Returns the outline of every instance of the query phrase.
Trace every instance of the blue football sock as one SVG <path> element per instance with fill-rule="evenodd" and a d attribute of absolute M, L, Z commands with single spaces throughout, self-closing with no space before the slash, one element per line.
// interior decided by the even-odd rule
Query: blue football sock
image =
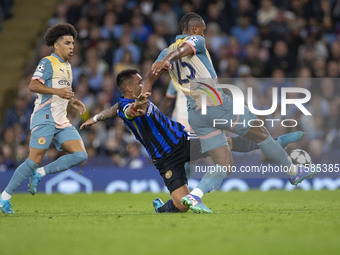
<path fill-rule="evenodd" d="M 292 163 L 289 157 L 285 151 L 278 142 L 274 140 L 271 136 L 268 136 L 265 140 L 259 143 L 258 142 L 258 146 L 267 158 L 281 165 L 288 167 L 290 167 Z"/>
<path fill-rule="evenodd" d="M 216 189 L 220 186 L 224 179 L 225 178 L 229 175 L 228 174 L 227 172 L 218 171 L 220 172 L 214 171 L 216 172 L 209 172 L 205 173 L 202 179 L 199 183 L 196 188 L 200 189 L 203 193 L 203 195 Z M 216 165 L 216 169 L 218 169 L 218 167 L 222 168 L 222 166 L 220 165 Z"/>
<path fill-rule="evenodd" d="M 171 198 L 170 200 L 169 200 L 162 206 L 158 208 L 157 212 L 160 213 L 171 213 L 180 212 L 179 210 L 174 204 Z"/>
<path fill-rule="evenodd" d="M 15 171 L 12 177 L 5 190 L 9 195 L 12 195 L 15 190 L 21 185 L 34 169 L 36 169 L 39 165 L 35 163 L 35 162 L 28 158 L 15 170 Z"/>
<path fill-rule="evenodd" d="M 45 166 L 44 165 L 44 170 L 46 174 L 46 175 L 55 173 L 63 171 L 68 169 L 83 162 L 87 159 L 87 153 L 83 151 L 79 151 L 59 157 L 58 159 Z"/>

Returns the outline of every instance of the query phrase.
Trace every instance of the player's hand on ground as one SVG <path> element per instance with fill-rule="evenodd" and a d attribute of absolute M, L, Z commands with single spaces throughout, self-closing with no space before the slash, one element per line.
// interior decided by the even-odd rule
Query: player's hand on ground
<path fill-rule="evenodd" d="M 80 130 L 82 130 L 90 127 L 94 124 L 96 123 L 94 122 L 93 118 L 91 118 L 89 119 L 80 126 Z"/>
<path fill-rule="evenodd" d="M 80 114 L 84 114 L 86 111 L 86 107 L 80 100 L 76 99 L 73 98 L 70 102 L 72 106 L 80 112 Z"/>
<path fill-rule="evenodd" d="M 158 75 L 162 70 L 166 70 L 166 71 L 170 69 L 172 69 L 172 67 L 170 61 L 166 60 L 163 59 L 163 60 L 157 62 L 152 65 L 151 70 L 154 75 Z"/>
<path fill-rule="evenodd" d="M 135 96 L 134 94 L 135 101 L 134 106 L 138 108 L 138 107 L 147 103 L 151 95 L 151 93 L 149 92 L 145 92 L 147 93 L 141 94 L 139 96 Z"/>
<path fill-rule="evenodd" d="M 60 97 L 66 99 L 71 99 L 74 95 L 74 93 L 73 93 L 71 88 L 58 88 L 60 89 L 56 89 L 56 93 L 55 94 Z"/>

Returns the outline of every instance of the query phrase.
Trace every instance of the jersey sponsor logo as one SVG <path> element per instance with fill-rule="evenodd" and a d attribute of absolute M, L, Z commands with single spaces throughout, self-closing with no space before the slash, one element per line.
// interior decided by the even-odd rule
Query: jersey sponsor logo
<path fill-rule="evenodd" d="M 46 139 L 43 137 L 41 137 L 38 139 L 38 143 L 41 145 L 45 144 L 46 143 Z"/>
<path fill-rule="evenodd" d="M 60 80 L 59 79 L 58 84 L 63 86 L 67 85 L 65 86 L 71 86 L 70 82 L 69 82 L 66 80 Z"/>
<path fill-rule="evenodd" d="M 173 174 L 171 170 L 168 170 L 165 174 L 165 178 L 168 179 L 170 179 L 171 178 Z"/>
<path fill-rule="evenodd" d="M 150 102 L 149 107 L 146 114 L 147 116 L 151 116 L 149 115 L 151 114 L 153 109 L 154 109 L 154 104 Z"/>

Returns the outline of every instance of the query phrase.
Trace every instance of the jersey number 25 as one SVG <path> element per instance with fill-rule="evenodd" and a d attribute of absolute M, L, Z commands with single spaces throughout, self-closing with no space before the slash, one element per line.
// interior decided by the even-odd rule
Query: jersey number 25
<path fill-rule="evenodd" d="M 189 81 L 195 78 L 195 70 L 192 66 L 192 65 L 188 63 L 181 60 L 182 59 L 177 59 L 179 60 L 174 61 L 176 68 L 178 79 L 178 83 L 182 85 L 183 84 L 191 82 Z M 182 67 L 183 68 L 188 68 L 190 73 L 189 75 L 185 75 L 186 78 L 182 79 L 181 74 L 180 64 Z"/>

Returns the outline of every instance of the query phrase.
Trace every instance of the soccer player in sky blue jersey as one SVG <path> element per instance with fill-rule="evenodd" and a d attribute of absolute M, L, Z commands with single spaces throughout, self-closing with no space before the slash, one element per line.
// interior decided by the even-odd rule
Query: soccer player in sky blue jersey
<path fill-rule="evenodd" d="M 75 29 L 71 24 L 66 23 L 64 24 L 58 24 L 49 28 L 45 35 L 46 45 L 54 47 L 54 53 L 48 57 L 42 58 L 36 69 L 29 86 L 30 91 L 37 93 L 37 97 L 31 119 L 31 136 L 29 146 L 29 156 L 15 171 L 10 181 L 0 197 L 0 206 L 3 213 L 13 213 L 12 207 L 10 201 L 13 192 L 29 177 L 29 190 L 32 195 L 36 194 L 38 184 L 42 177 L 46 175 L 63 171 L 81 163 L 87 159 L 87 154 L 82 140 L 77 130 L 73 127 L 68 119 L 66 110 L 69 103 L 82 114 L 86 111 L 85 105 L 79 100 L 73 98 L 72 86 L 72 72 L 70 64 L 68 61 L 73 54 L 74 48 L 74 41 L 77 37 L 77 33 Z M 43 157 L 54 138 L 54 144 L 58 150 L 62 150 L 68 153 L 55 161 L 43 167 L 38 168 L 41 163 Z"/>
<path fill-rule="evenodd" d="M 143 85 L 142 94 L 146 97 L 145 93 L 150 92 L 154 81 L 154 75 L 158 76 L 164 72 L 169 71 L 171 79 L 175 86 L 186 94 L 188 102 L 189 122 L 194 131 L 201 141 L 202 152 L 208 151 L 217 166 L 223 166 L 229 169 L 232 164 L 232 158 L 225 134 L 222 130 L 227 130 L 249 139 L 255 141 L 266 157 L 287 168 L 287 173 L 291 176 L 290 180 L 292 184 L 296 185 L 304 179 L 316 174 L 302 167 L 299 168 L 293 165 L 287 154 L 277 141 L 272 138 L 267 129 L 256 120 L 256 116 L 245 106 L 243 115 L 233 115 L 233 102 L 231 97 L 227 95 L 221 90 L 213 90 L 209 93 L 215 93 L 218 100 L 208 96 L 206 101 L 207 111 L 205 115 L 201 113 L 202 101 L 202 90 L 196 89 L 195 85 L 204 82 L 208 88 L 213 88 L 217 81 L 217 76 L 208 52 L 205 45 L 204 33 L 206 26 L 204 21 L 201 16 L 195 13 L 188 13 L 182 17 L 179 25 L 182 33 L 176 37 L 176 41 L 167 48 L 162 51 L 152 68 Z M 210 183 L 199 188 L 195 188 L 188 196 L 183 198 L 183 203 L 190 205 L 196 198 L 200 198 L 209 191 L 206 187 L 219 185 L 225 176 L 223 172 L 218 176 L 214 175 L 214 178 L 207 179 Z M 226 124 L 213 126 L 213 120 L 222 118 L 230 120 L 234 123 L 240 123 L 252 121 L 252 126 L 248 125 L 235 124 L 231 127 Z"/>

